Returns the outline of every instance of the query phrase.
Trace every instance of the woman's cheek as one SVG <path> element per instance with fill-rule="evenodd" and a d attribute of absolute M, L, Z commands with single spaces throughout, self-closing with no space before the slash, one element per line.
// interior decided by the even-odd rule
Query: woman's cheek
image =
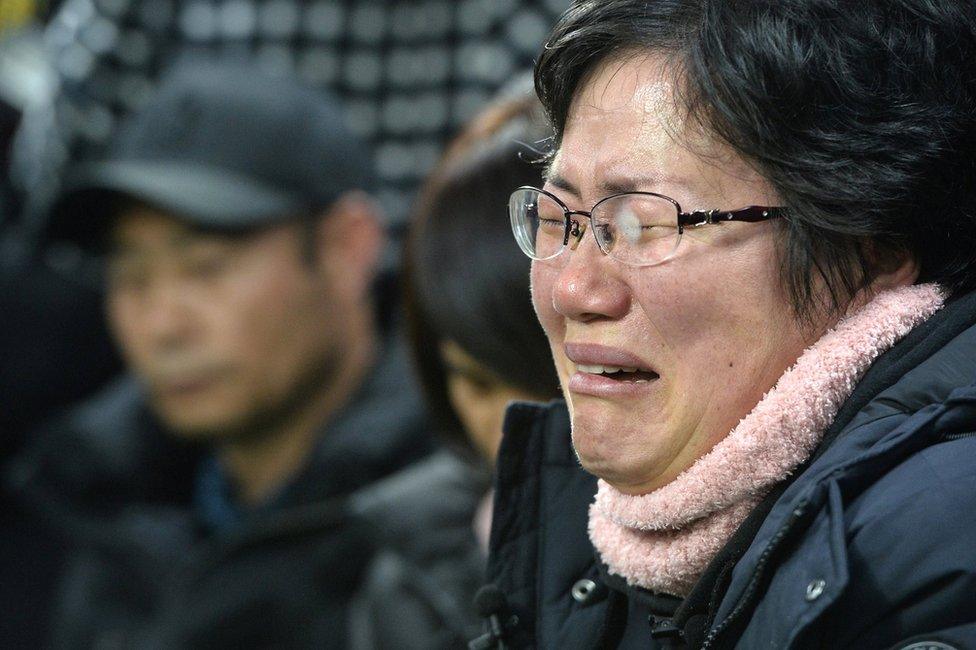
<path fill-rule="evenodd" d="M 540 323 L 550 340 L 555 336 L 561 336 L 561 318 L 554 308 L 553 299 L 553 285 L 556 275 L 555 270 L 538 262 L 533 262 L 530 277 L 530 287 L 533 305 Z"/>

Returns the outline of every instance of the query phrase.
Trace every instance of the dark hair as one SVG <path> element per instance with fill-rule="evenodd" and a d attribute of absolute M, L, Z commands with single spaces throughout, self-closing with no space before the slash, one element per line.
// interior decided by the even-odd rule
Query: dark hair
<path fill-rule="evenodd" d="M 574 94 L 600 61 L 654 50 L 669 57 L 679 100 L 688 115 L 743 156 L 775 187 L 791 214 L 783 225 L 782 278 L 796 314 L 809 317 L 819 309 L 840 310 L 850 295 L 869 284 L 876 274 L 907 253 L 918 262 L 921 282 L 936 281 L 955 294 L 976 286 L 976 157 L 976 17 L 976 4 L 968 0 L 587 0 L 574 3 L 556 26 L 536 65 L 536 87 L 560 141 Z M 812 276 L 823 277 L 829 293 L 822 301 L 813 294 Z"/>
<path fill-rule="evenodd" d="M 512 190 L 521 185 L 538 185 L 542 179 L 541 146 L 547 146 L 552 134 L 538 102 L 527 87 L 518 96 L 499 100 L 474 120 L 452 144 L 418 196 L 406 246 L 404 280 L 407 327 L 420 376 L 433 413 L 445 435 L 467 448 L 462 425 L 448 398 L 445 367 L 438 351 L 440 341 L 451 340 L 503 381 L 543 400 L 559 396 L 559 387 L 549 346 L 533 310 L 529 289 L 530 262 L 513 241 L 507 215 L 507 200 Z"/>

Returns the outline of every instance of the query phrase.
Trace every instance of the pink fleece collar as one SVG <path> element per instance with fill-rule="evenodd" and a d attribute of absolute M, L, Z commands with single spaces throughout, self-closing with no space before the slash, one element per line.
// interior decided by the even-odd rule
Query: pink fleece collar
<path fill-rule="evenodd" d="M 634 496 L 623 494 L 602 480 L 589 514 L 589 536 L 610 571 L 625 578 L 628 583 L 660 592 L 682 596 L 687 594 L 711 559 L 770 488 L 808 458 L 859 379 L 876 358 L 941 307 L 945 299 L 940 288 L 932 283 L 882 292 L 862 308 L 841 321 L 806 351 L 730 434 L 673 481 L 650 494 Z"/>

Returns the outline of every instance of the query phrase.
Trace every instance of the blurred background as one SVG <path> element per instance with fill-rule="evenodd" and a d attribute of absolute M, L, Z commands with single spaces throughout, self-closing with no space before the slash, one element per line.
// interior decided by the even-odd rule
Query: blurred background
<path fill-rule="evenodd" d="M 392 235 L 384 266 L 388 276 L 395 276 L 397 252 L 415 190 L 439 158 L 444 144 L 501 88 L 529 68 L 551 24 L 569 2 L 561 0 L 0 0 L 0 262 L 3 266 L 0 383 L 3 407 L 0 418 L 5 445 L 49 412 L 94 390 L 119 368 L 100 322 L 97 274 L 81 252 L 63 243 L 44 242 L 42 234 L 47 207 L 59 190 L 66 164 L 98 152 L 123 117 L 141 106 L 164 69 L 184 56 L 204 54 L 219 58 L 244 58 L 272 73 L 293 74 L 332 90 L 343 102 L 350 127 L 372 146 L 381 185 L 376 194 L 385 209 Z"/>
<path fill-rule="evenodd" d="M 3 0 L 5 28 L 0 96 L 15 109 L 25 112 L 15 147 L 11 172 L 17 190 L 28 194 L 30 206 L 42 204 L 51 191 L 65 162 L 103 144 L 122 115 L 140 106 L 149 93 L 160 70 L 185 54 L 211 54 L 216 57 L 253 57 L 256 64 L 271 72 L 297 73 L 307 81 L 330 88 L 344 101 L 351 128 L 375 147 L 376 163 L 384 184 L 379 196 L 395 224 L 401 224 L 414 190 L 437 160 L 442 146 L 501 86 L 530 65 L 555 17 L 569 4 L 564 0 L 155 0 L 65 0 L 58 2 Z"/>
<path fill-rule="evenodd" d="M 71 162 L 98 155 L 124 118 L 144 105 L 165 70 L 187 56 L 243 60 L 273 75 L 296 75 L 309 84 L 329 89 L 340 100 L 350 129 L 369 144 L 380 182 L 375 195 L 382 206 L 390 236 L 381 267 L 380 300 L 392 305 L 385 317 L 394 321 L 400 251 L 416 190 L 442 156 L 445 144 L 503 88 L 525 76 L 557 16 L 568 6 L 566 0 L 0 0 L 0 438 L 3 462 L 23 448 L 28 431 L 103 387 L 122 368 L 105 326 L 98 265 L 80 249 L 44 238 L 45 220 Z M 43 635 L 46 600 L 60 567 L 63 541 L 41 529 L 4 491 L 0 556 L 4 566 L 0 642 L 5 647 L 36 647 Z"/>
<path fill-rule="evenodd" d="M 104 345 L 103 332 L 84 295 L 97 287 L 97 274 L 80 252 L 61 242 L 46 242 L 41 235 L 47 210 L 60 188 L 66 165 L 99 153 L 121 119 L 139 108 L 152 91 L 160 74 L 183 57 L 200 55 L 247 60 L 271 73 L 293 74 L 332 91 L 344 105 L 350 128 L 372 147 L 381 184 L 376 193 L 388 218 L 391 237 L 384 266 L 388 283 L 394 283 L 398 252 L 414 192 L 440 157 L 444 144 L 500 89 L 529 68 L 555 18 L 567 7 L 567 0 L 0 0 L 0 229 L 4 270 L 4 327 L 0 386 L 9 409 L 0 416 L 1 430 L 22 429 L 45 408 L 79 398 L 79 390 L 92 390 L 118 367 Z M 41 323 L 78 339 L 47 342 L 56 349 L 38 357 L 11 343 L 28 323 Z M 70 326 L 52 313 L 33 313 L 62 278 L 71 282 Z M 85 377 L 67 376 L 57 349 L 69 347 Z M 42 379 L 46 358 L 57 358 L 58 380 Z M 30 292 L 20 284 L 26 277 L 21 266 L 29 256 L 34 264 Z M 34 376 L 44 387 L 43 404 L 34 403 Z M 15 301 L 11 293 L 30 295 L 25 305 Z"/>

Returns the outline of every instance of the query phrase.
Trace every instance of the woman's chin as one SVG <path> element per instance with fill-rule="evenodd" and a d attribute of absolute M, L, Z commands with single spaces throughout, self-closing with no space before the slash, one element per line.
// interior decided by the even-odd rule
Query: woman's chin
<path fill-rule="evenodd" d="M 618 440 L 608 440 L 600 435 L 590 435 L 587 430 L 574 427 L 573 434 L 573 445 L 580 464 L 587 472 L 604 480 L 622 492 L 630 494 L 639 494 L 649 492 L 657 487 L 657 479 L 661 474 L 661 468 L 668 464 L 663 459 L 648 455 L 646 445 L 639 445 L 643 449 L 635 450 L 633 446 L 625 444 Z"/>

